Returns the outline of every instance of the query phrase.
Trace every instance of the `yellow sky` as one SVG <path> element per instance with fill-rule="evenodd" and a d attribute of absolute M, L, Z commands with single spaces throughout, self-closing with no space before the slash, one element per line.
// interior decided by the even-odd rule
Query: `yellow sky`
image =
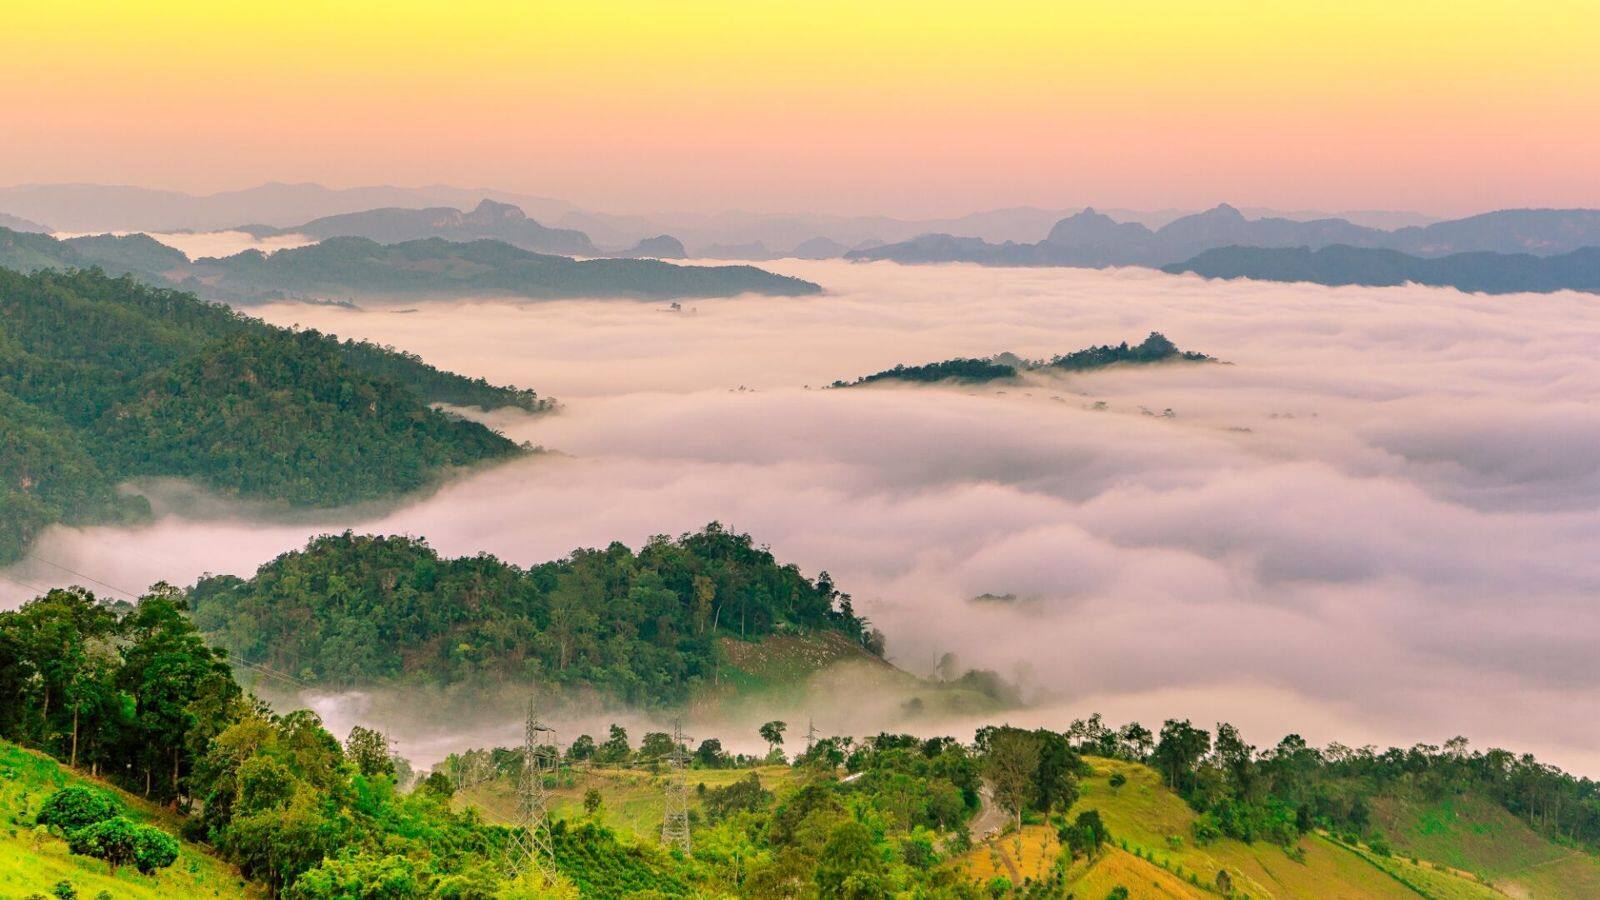
<path fill-rule="evenodd" d="M 773 3 L 507 2 L 77 2 L 8 4 L 0 34 L 0 183 L 100 180 L 208 191 L 277 179 L 345 185 L 377 183 L 486 185 L 558 196 L 605 209 L 728 208 L 937 213 L 1003 205 L 1187 206 L 1215 202 L 1337 209 L 1380 207 L 1456 212 L 1506 205 L 1600 205 L 1600 2 L 1204 2 Z"/>

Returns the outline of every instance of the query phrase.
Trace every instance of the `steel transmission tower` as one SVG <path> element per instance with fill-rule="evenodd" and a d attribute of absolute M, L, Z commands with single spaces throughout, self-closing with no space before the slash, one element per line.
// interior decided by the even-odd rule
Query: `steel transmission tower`
<path fill-rule="evenodd" d="M 556 874 L 554 851 L 548 817 L 549 795 L 545 782 L 546 775 L 555 769 L 558 760 L 543 742 L 547 735 L 551 746 L 556 742 L 555 731 L 538 720 L 534 699 L 529 699 L 522 750 L 523 765 L 518 788 L 518 820 L 507 850 L 506 869 L 511 878 L 530 872 L 541 885 L 553 884 Z"/>
<path fill-rule="evenodd" d="M 692 842 L 689 822 L 686 772 L 689 756 L 684 746 L 688 738 L 681 732 L 681 727 L 675 722 L 672 751 L 667 758 L 668 772 L 665 788 L 664 812 L 661 839 L 664 846 L 678 849 L 687 856 L 692 850 Z"/>

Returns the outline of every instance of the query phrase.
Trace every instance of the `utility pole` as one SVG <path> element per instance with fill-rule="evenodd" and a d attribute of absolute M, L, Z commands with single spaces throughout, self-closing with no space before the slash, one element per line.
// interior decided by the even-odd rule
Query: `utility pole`
<path fill-rule="evenodd" d="M 547 734 L 551 743 L 555 743 L 555 731 L 538 720 L 534 699 L 529 698 L 522 751 L 523 765 L 518 788 L 518 820 L 506 852 L 506 871 L 512 878 L 530 873 L 541 886 L 554 883 L 556 875 L 555 858 L 548 817 L 549 797 L 545 781 L 546 774 L 554 769 L 558 761 L 544 747 L 544 739 Z"/>
<path fill-rule="evenodd" d="M 681 726 L 675 722 L 673 738 L 673 748 L 668 757 L 668 772 L 665 788 L 664 815 L 661 836 L 662 844 L 667 847 L 679 849 L 685 856 L 693 850 L 688 815 L 688 803 L 686 777 L 686 769 L 689 757 L 684 745 L 689 738 L 682 733 Z"/>

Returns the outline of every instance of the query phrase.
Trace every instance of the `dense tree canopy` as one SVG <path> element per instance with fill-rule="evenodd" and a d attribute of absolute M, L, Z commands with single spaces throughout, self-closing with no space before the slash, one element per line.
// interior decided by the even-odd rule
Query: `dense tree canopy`
<path fill-rule="evenodd" d="M 450 682 L 486 678 L 518 678 L 605 690 L 630 701 L 658 704 L 682 698 L 689 687 L 714 676 L 718 637 L 756 638 L 788 629 L 831 629 L 862 639 L 865 625 L 824 573 L 813 581 L 743 536 L 714 524 L 675 540 L 655 537 L 636 553 L 617 542 L 600 550 L 578 550 L 565 559 L 522 569 L 487 555 L 444 560 L 421 540 L 406 537 L 324 536 L 265 565 L 248 581 L 227 575 L 203 580 L 188 593 L 200 628 L 241 657 L 315 682 L 352 683 L 392 680 Z"/>
<path fill-rule="evenodd" d="M 395 494 L 422 486 L 444 468 L 511 456 L 519 447 L 481 425 L 435 411 L 429 403 L 544 409 L 548 404 L 530 392 L 493 386 L 435 369 L 411 355 L 317 333 L 276 328 L 182 293 L 149 288 L 126 278 L 110 278 L 98 272 L 41 272 L 25 276 L 0 268 L 0 420 L 9 426 L 0 431 L 0 561 L 13 560 L 40 529 L 54 522 L 83 523 L 135 518 L 148 510 L 142 501 L 117 496 L 116 484 L 135 475 L 188 477 L 225 494 L 304 505 L 336 505 Z"/>

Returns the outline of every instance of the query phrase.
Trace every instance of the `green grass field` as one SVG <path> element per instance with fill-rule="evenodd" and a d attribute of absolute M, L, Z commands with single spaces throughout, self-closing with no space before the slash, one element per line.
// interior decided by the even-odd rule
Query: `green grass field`
<path fill-rule="evenodd" d="M 68 769 L 46 756 L 0 741 L 0 853 L 0 896 L 22 898 L 34 893 L 49 895 L 56 884 L 65 880 L 75 888 L 79 897 L 91 900 L 103 891 L 115 899 L 138 898 L 261 897 L 265 894 L 248 887 L 233 868 L 192 844 L 182 843 L 176 864 L 152 876 L 141 875 L 131 866 L 121 867 L 114 878 L 103 861 L 69 854 L 65 841 L 32 824 L 40 804 L 54 791 L 71 784 L 82 784 L 120 795 L 133 818 L 153 824 L 177 836 L 178 821 L 168 812 Z"/>
<path fill-rule="evenodd" d="M 1400 856 L 1414 856 L 1481 875 L 1508 896 L 1533 898 L 1600 898 L 1600 859 L 1557 843 L 1539 834 L 1499 806 L 1480 797 L 1465 795 L 1427 801 L 1386 798 L 1373 805 L 1374 818 Z"/>
<path fill-rule="evenodd" d="M 1158 775 L 1145 765 L 1091 757 L 1094 774 L 1084 780 L 1082 796 L 1067 814 L 1071 817 L 1091 808 L 1099 811 L 1113 837 L 1113 848 L 1091 864 L 1080 859 L 1068 872 L 1067 889 L 1077 897 L 1100 898 L 1120 884 L 1135 898 L 1215 897 L 1218 872 L 1227 871 L 1236 896 L 1341 900 L 1430 897 L 1439 900 L 1488 900 L 1508 896 L 1444 864 L 1414 863 L 1403 857 L 1381 857 L 1362 848 L 1349 848 L 1317 833 L 1302 837 L 1296 856 L 1266 841 L 1249 844 L 1225 838 L 1203 847 L 1194 845 L 1191 827 L 1196 816 L 1182 799 L 1164 787 Z M 1026 879 L 1045 875 L 1059 850 L 1050 828 L 1032 825 L 1024 830 L 1022 854 L 1015 853 L 1016 835 L 1005 835 L 973 851 L 957 863 L 980 882 L 1013 870 Z M 1127 781 L 1118 788 L 1109 786 L 1110 775 L 1121 772 Z"/>

